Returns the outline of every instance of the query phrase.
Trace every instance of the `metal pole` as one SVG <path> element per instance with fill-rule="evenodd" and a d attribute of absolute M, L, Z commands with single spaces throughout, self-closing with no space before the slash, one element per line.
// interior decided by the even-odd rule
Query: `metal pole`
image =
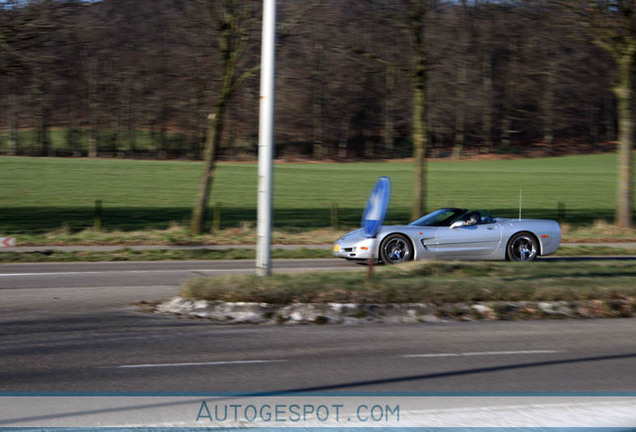
<path fill-rule="evenodd" d="M 270 276 L 272 271 L 271 260 L 271 240 L 273 184 L 273 152 L 274 107 L 275 47 L 276 23 L 276 0 L 264 0 L 263 7 L 261 66 L 260 112 L 259 121 L 259 151 L 258 184 L 257 245 L 256 273 L 260 276 Z"/>

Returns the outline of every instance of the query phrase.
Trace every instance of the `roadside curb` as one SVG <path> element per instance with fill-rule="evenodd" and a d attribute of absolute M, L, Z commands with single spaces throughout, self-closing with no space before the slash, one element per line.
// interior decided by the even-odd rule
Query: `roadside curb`
<path fill-rule="evenodd" d="M 636 315 L 636 301 L 627 299 L 570 301 L 537 301 L 464 303 L 435 305 L 430 303 L 378 304 L 332 303 L 299 303 L 288 305 L 277 305 L 265 303 L 231 302 L 196 300 L 175 297 L 154 307 L 153 311 L 162 314 L 170 314 L 183 317 L 204 319 L 218 324 L 347 324 L 382 323 L 433 323 L 457 321 L 485 321 L 547 319 L 578 319 L 632 317 Z"/>

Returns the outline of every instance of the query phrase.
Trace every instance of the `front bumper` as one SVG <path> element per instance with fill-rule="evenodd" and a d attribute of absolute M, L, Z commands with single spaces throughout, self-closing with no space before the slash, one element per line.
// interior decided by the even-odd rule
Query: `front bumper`
<path fill-rule="evenodd" d="M 560 227 L 558 223 L 554 222 L 551 230 L 547 230 L 545 234 L 542 233 L 540 241 L 541 241 L 541 255 L 543 256 L 550 255 L 556 252 L 559 246 L 561 241 L 562 235 Z"/>
<path fill-rule="evenodd" d="M 335 257 L 349 259 L 358 259 L 362 260 L 369 259 L 373 256 L 375 256 L 374 250 L 375 246 L 375 239 L 366 239 L 355 241 L 339 240 L 333 245 L 332 252 Z"/>

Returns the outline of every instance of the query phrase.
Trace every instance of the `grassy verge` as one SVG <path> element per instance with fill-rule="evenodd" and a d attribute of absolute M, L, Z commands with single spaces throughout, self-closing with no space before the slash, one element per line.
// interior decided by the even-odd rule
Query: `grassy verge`
<path fill-rule="evenodd" d="M 279 274 L 264 279 L 253 275 L 237 275 L 221 277 L 192 279 L 183 284 L 180 290 L 180 296 L 189 299 L 236 302 L 251 302 L 279 304 L 304 303 L 429 303 L 438 304 L 472 302 L 523 301 L 575 301 L 580 300 L 627 301 L 636 309 L 636 287 L 633 283 L 636 272 L 636 264 L 632 261 L 577 262 L 538 262 L 530 265 L 521 263 L 475 262 L 467 263 L 445 262 L 422 262 L 376 269 L 372 281 L 367 283 L 365 271 L 299 273 L 295 274 Z"/>
<path fill-rule="evenodd" d="M 163 230 L 153 230 L 127 231 L 86 229 L 75 233 L 64 227 L 44 233 L 22 234 L 17 236 L 18 246 L 81 245 L 120 245 L 124 246 L 143 245 L 238 245 L 255 244 L 257 235 L 253 223 L 244 223 L 241 227 L 223 229 L 216 232 L 199 235 L 191 235 L 186 228 L 177 224 Z M 584 226 L 573 228 L 566 224 L 562 226 L 563 232 L 562 243 L 573 243 L 636 242 L 636 230 L 619 228 L 602 222 L 598 222 L 593 226 Z M 310 245 L 331 244 L 348 230 L 323 228 L 321 229 L 291 230 L 276 229 L 272 232 L 272 239 L 274 244 L 301 244 Z"/>
<path fill-rule="evenodd" d="M 170 228 L 163 230 L 118 231 L 89 229 L 78 232 L 72 232 L 67 229 L 60 229 L 45 233 L 37 234 L 26 234 L 17 236 L 18 246 L 49 246 L 54 245 L 65 246 L 88 245 L 122 245 L 126 246 L 143 245 L 247 245 L 256 243 L 257 234 L 254 225 L 250 223 L 245 223 L 241 227 L 224 229 L 217 232 L 198 235 L 192 235 L 184 227 L 174 224 Z M 290 231 L 274 230 L 272 234 L 273 244 L 303 244 L 307 245 L 324 244 L 331 244 L 346 231 L 325 228 L 316 230 L 296 231 Z"/>
<path fill-rule="evenodd" d="M 632 228 L 622 228 L 601 219 L 595 221 L 591 224 L 572 226 L 567 223 L 562 223 L 561 226 L 563 238 L 562 241 L 568 243 L 583 243 L 606 242 L 636 242 L 636 229 Z"/>
<path fill-rule="evenodd" d="M 620 248 L 597 246 L 589 245 L 591 246 L 582 246 L 562 247 L 553 255 L 555 256 L 589 257 L 598 256 L 636 256 L 636 248 Z"/>

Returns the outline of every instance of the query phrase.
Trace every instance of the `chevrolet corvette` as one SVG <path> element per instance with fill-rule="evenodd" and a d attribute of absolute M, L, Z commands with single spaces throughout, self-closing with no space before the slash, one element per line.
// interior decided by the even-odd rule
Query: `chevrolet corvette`
<path fill-rule="evenodd" d="M 537 257 L 553 254 L 559 246 L 561 238 L 561 230 L 558 222 L 550 220 L 532 219 L 513 219 L 492 217 L 489 211 L 452 208 L 443 208 L 435 211 L 407 225 L 382 225 L 375 239 L 366 237 L 362 229 L 355 230 L 340 237 L 333 246 L 333 256 L 350 260 L 367 260 L 372 259 L 387 264 L 395 264 L 413 260 L 435 259 L 442 260 L 489 260 L 534 261 Z"/>

